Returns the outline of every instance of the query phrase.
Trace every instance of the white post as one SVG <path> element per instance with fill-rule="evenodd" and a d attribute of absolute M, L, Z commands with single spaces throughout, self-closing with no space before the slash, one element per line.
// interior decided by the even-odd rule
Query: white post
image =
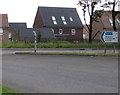
<path fill-rule="evenodd" d="M 34 52 L 36 52 L 37 48 L 37 39 L 36 41 L 37 35 L 35 31 L 33 31 L 34 35 Z"/>

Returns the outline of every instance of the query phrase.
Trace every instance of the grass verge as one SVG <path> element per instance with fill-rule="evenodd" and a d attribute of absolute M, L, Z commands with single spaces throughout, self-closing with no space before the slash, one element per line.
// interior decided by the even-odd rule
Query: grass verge
<path fill-rule="evenodd" d="M 13 89 L 9 88 L 5 86 L 1 86 L 0 84 L 0 94 L 4 93 L 19 93 L 19 92 Z M 5 95 L 6 94 L 4 94 L 4 95 Z"/>
<path fill-rule="evenodd" d="M 104 48 L 105 47 L 105 44 L 103 43 L 91 43 L 93 44 L 85 43 L 72 43 L 64 41 L 59 41 L 55 42 L 51 42 L 41 43 L 37 43 L 37 48 Z M 5 48 L 34 48 L 34 43 L 2 43 L 2 47 L 1 45 L 0 47 Z M 113 49 L 113 44 L 110 43 L 109 43 L 107 44 L 106 45 L 108 47 L 112 47 Z M 114 44 L 116 47 L 119 47 L 120 46 L 119 42 L 118 44 Z"/>

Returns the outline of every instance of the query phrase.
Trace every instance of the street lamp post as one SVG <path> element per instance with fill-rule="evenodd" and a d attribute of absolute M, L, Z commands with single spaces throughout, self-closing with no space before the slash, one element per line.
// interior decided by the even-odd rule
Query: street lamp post
<path fill-rule="evenodd" d="M 34 35 L 34 51 L 36 54 L 37 46 L 37 35 L 35 31 L 33 31 Z"/>

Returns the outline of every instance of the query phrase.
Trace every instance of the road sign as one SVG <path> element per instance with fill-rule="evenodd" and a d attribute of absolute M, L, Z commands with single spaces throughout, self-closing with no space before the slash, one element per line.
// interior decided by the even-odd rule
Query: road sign
<path fill-rule="evenodd" d="M 101 41 L 105 43 L 118 43 L 118 32 L 102 32 L 101 36 L 100 37 Z"/>

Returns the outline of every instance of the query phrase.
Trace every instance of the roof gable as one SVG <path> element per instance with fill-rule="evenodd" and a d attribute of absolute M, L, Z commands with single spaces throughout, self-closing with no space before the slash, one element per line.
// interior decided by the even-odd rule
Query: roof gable
<path fill-rule="evenodd" d="M 82 23 L 77 12 L 75 8 L 69 8 L 55 7 L 38 7 L 38 11 L 40 12 L 43 22 L 44 26 L 51 27 L 83 27 L 82 24 Z M 53 20 L 52 17 L 56 18 Z M 61 18 L 64 17 L 64 20 Z M 56 21 L 56 24 L 53 22 Z"/>

